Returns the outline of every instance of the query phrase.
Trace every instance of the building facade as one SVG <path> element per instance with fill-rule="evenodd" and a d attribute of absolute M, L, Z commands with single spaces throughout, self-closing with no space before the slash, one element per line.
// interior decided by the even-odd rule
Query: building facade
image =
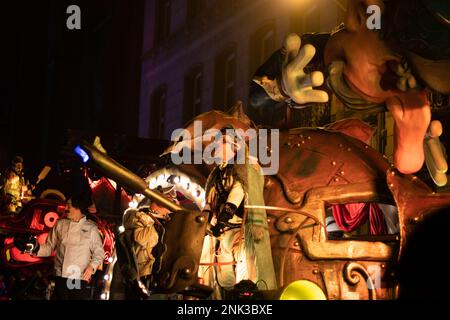
<path fill-rule="evenodd" d="M 310 32 L 329 32 L 343 21 L 347 0 L 241 0 L 237 1 L 217 0 L 146 0 L 145 12 L 142 71 L 139 116 L 139 136 L 170 140 L 172 132 L 200 113 L 213 109 L 224 110 L 239 99 L 247 105 L 250 82 L 255 71 L 271 54 L 281 47 L 284 37 L 293 31 L 299 35 Z M 295 111 L 295 118 L 299 126 L 315 126 L 352 116 L 362 118 L 377 128 L 372 143 L 380 152 L 392 155 L 392 147 L 393 121 L 385 112 L 367 115 L 354 115 L 340 105 L 332 103 L 331 110 L 307 108 Z"/>

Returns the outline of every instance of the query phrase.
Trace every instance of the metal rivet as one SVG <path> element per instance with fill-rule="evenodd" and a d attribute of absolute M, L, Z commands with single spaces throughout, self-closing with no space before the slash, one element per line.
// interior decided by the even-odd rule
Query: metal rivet
<path fill-rule="evenodd" d="M 303 135 L 301 134 L 298 136 L 301 138 L 303 138 Z"/>
<path fill-rule="evenodd" d="M 294 246 L 298 247 L 299 246 L 299 242 L 297 241 L 295 241 L 294 244 Z"/>
<path fill-rule="evenodd" d="M 182 271 L 184 275 L 189 275 L 191 273 L 191 269 L 187 268 L 184 268 Z"/>
<path fill-rule="evenodd" d="M 393 182 L 392 184 L 391 182 L 389 185 L 390 188 L 393 188 L 394 186 Z"/>
<path fill-rule="evenodd" d="M 340 181 L 338 180 L 340 179 L 336 177 L 334 180 L 336 182 Z"/>
<path fill-rule="evenodd" d="M 313 272 L 313 274 L 317 274 L 320 272 L 316 269 L 314 269 Z"/>
<path fill-rule="evenodd" d="M 417 177 L 416 176 L 412 176 L 412 178 L 411 178 L 413 181 L 417 179 Z"/>
<path fill-rule="evenodd" d="M 346 173 L 344 171 L 340 171 L 340 174 L 343 175 Z"/>
<path fill-rule="evenodd" d="M 393 171 L 391 171 L 391 175 L 394 176 L 395 174 L 395 172 Z"/>
<path fill-rule="evenodd" d="M 340 145 L 338 146 L 342 148 L 343 146 L 343 144 L 338 144 Z"/>
<path fill-rule="evenodd" d="M 334 166 L 337 164 L 335 163 L 337 162 L 333 161 L 330 163 Z"/>
<path fill-rule="evenodd" d="M 309 140 L 311 140 L 311 137 L 309 136 L 306 138 Z"/>
<path fill-rule="evenodd" d="M 365 145 L 365 149 L 368 149 L 370 147 L 367 145 Z"/>
<path fill-rule="evenodd" d="M 304 140 L 300 142 L 303 144 L 306 142 Z"/>
<path fill-rule="evenodd" d="M 300 147 L 300 143 L 297 143 L 297 147 Z"/>
<path fill-rule="evenodd" d="M 268 217 L 267 222 L 270 223 L 271 221 L 270 217 L 269 219 Z"/>
<path fill-rule="evenodd" d="M 289 142 L 285 144 L 288 146 L 291 146 L 291 143 Z"/>
<path fill-rule="evenodd" d="M 203 216 L 198 216 L 197 215 L 196 220 L 198 223 L 203 223 L 205 221 L 205 217 Z"/>
<path fill-rule="evenodd" d="M 384 269 L 385 269 L 386 265 L 385 264 L 381 264 L 381 268 Z"/>
<path fill-rule="evenodd" d="M 285 219 L 285 223 L 288 223 L 289 224 L 293 222 L 292 218 L 290 217 L 286 217 Z"/>
<path fill-rule="evenodd" d="M 347 147 L 347 151 L 351 151 L 351 150 L 350 146 L 348 149 Z"/>

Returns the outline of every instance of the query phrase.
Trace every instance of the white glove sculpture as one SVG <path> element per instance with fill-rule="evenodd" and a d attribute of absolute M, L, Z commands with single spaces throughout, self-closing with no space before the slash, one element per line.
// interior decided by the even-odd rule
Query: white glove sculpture
<path fill-rule="evenodd" d="M 317 103 L 323 103 L 328 101 L 328 95 L 325 91 L 319 90 L 314 90 L 313 87 L 320 86 L 324 83 L 324 75 L 319 71 L 315 71 L 310 74 L 305 74 L 304 69 L 313 58 L 316 52 L 315 47 L 310 44 L 307 44 L 301 47 L 301 38 L 296 34 L 290 34 L 284 39 L 283 50 L 285 50 L 285 60 L 282 67 L 282 89 L 296 104 Z"/>
<path fill-rule="evenodd" d="M 270 79 L 266 76 L 256 77 L 252 80 L 260 85 L 273 100 L 278 101 L 291 100 L 297 104 L 301 105 L 309 103 L 323 103 L 328 101 L 328 95 L 325 91 L 319 90 L 314 90 L 313 87 L 322 85 L 324 81 L 324 77 L 321 71 L 315 71 L 310 74 L 306 74 L 304 69 L 313 58 L 315 54 L 316 50 L 311 44 L 307 44 L 301 47 L 301 38 L 296 34 L 289 34 L 285 39 L 283 43 L 282 53 L 285 58 L 282 65 L 282 70 L 281 79 Z"/>

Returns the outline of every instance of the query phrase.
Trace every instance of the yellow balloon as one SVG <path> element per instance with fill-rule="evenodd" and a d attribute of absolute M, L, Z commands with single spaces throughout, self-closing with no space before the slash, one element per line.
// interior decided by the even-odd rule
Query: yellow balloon
<path fill-rule="evenodd" d="M 280 300 L 325 300 L 327 299 L 325 294 L 320 287 L 316 284 L 310 281 L 306 280 L 299 280 L 291 283 L 284 289 L 280 297 Z"/>

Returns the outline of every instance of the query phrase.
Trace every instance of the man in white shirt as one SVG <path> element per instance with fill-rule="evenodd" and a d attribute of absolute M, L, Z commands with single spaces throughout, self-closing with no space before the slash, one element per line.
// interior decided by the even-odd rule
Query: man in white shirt
<path fill-rule="evenodd" d="M 59 220 L 50 231 L 46 240 L 45 244 L 39 246 L 36 255 L 40 257 L 50 256 L 56 250 L 54 265 L 56 275 L 55 286 L 55 299 L 67 300 L 78 300 L 87 299 L 91 296 L 88 284 L 92 276 L 101 264 L 104 258 L 104 251 L 102 242 L 99 231 L 95 222 L 86 219 L 86 215 L 82 212 L 87 212 L 88 203 L 77 197 L 73 197 L 66 202 L 66 209 L 67 217 Z"/>

